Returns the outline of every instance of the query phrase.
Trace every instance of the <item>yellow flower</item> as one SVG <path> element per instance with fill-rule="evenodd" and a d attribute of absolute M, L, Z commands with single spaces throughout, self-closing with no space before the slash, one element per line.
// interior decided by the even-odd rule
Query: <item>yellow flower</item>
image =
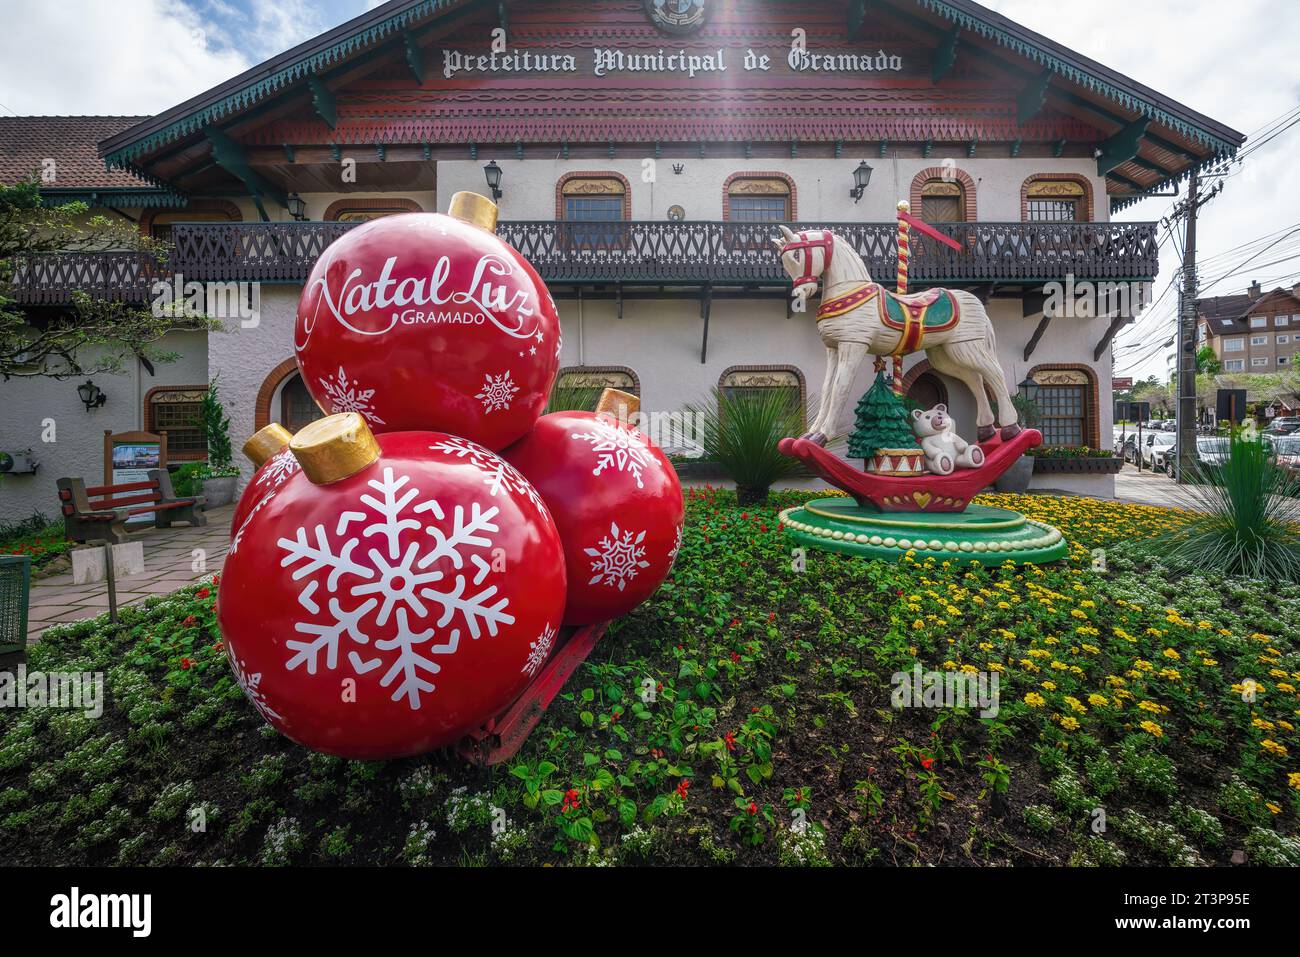
<path fill-rule="evenodd" d="M 1295 790 L 1300 791 L 1300 772 L 1291 772 L 1288 776 L 1288 786 Z"/>
<path fill-rule="evenodd" d="M 1159 738 L 1164 736 L 1163 729 L 1153 721 L 1145 720 L 1140 723 L 1139 727 L 1146 731 L 1154 737 Z"/>
<path fill-rule="evenodd" d="M 1261 749 L 1271 754 L 1281 757 L 1285 757 L 1288 753 L 1287 747 L 1271 739 L 1264 739 L 1261 743 Z"/>
<path fill-rule="evenodd" d="M 1071 716 L 1072 717 L 1067 717 L 1061 718 L 1060 723 L 1063 728 L 1069 731 L 1077 730 L 1079 726 L 1077 719 Z"/>
<path fill-rule="evenodd" d="M 1023 697 L 1026 704 L 1033 708 L 1040 708 L 1044 706 L 1046 702 L 1042 695 L 1035 692 L 1030 692 Z"/>
<path fill-rule="evenodd" d="M 1163 652 L 1163 656 L 1171 660 L 1181 660 L 1181 657 L 1175 649 L 1168 648 Z"/>
<path fill-rule="evenodd" d="M 1049 691 L 1054 691 L 1058 688 L 1054 681 L 1046 680 L 1041 683 L 1041 687 Z"/>
<path fill-rule="evenodd" d="M 1281 807 L 1273 802 L 1266 802 L 1265 806 L 1272 814 L 1276 815 L 1281 813 Z"/>
<path fill-rule="evenodd" d="M 1096 707 L 1103 707 L 1108 705 L 1109 703 L 1108 699 L 1103 695 L 1096 693 L 1089 694 L 1089 703 Z"/>

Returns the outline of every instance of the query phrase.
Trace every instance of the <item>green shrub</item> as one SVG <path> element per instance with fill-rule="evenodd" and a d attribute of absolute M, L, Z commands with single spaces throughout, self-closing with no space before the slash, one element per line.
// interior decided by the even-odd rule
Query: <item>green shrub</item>
<path fill-rule="evenodd" d="M 737 486 L 738 504 L 743 505 L 759 504 L 766 500 L 770 487 L 776 482 L 797 473 L 802 467 L 797 460 L 782 454 L 777 447 L 781 439 L 800 435 L 803 428 L 803 414 L 797 403 L 792 403 L 789 394 L 782 389 L 735 390 L 714 389 L 706 403 L 685 406 L 687 414 L 695 420 L 705 457 L 716 462 Z"/>

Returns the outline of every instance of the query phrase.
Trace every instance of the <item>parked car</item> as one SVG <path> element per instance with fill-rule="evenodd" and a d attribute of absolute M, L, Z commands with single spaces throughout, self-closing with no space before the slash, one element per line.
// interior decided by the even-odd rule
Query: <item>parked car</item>
<path fill-rule="evenodd" d="M 1119 455 L 1127 462 L 1132 463 L 1136 463 L 1137 459 L 1136 444 L 1137 445 L 1137 432 L 1129 432 L 1123 437 L 1122 442 L 1117 443 L 1115 451 Z"/>
<path fill-rule="evenodd" d="M 1300 430 L 1300 417 L 1289 417 L 1276 417 L 1270 421 L 1267 427 L 1263 430 L 1263 434 L 1274 435 L 1288 435 Z"/>
<path fill-rule="evenodd" d="M 1142 462 L 1145 467 L 1156 469 L 1159 465 L 1163 470 L 1163 465 L 1158 462 L 1157 456 L 1171 451 L 1176 445 L 1176 434 L 1167 432 L 1153 432 L 1143 436 L 1142 449 Z"/>
<path fill-rule="evenodd" d="M 1289 435 L 1276 437 L 1271 443 L 1275 453 L 1277 463 L 1294 474 L 1300 475 L 1300 434 Z"/>
<path fill-rule="evenodd" d="M 1198 461 L 1203 465 L 1223 465 L 1230 453 L 1230 442 L 1227 437 L 1219 436 L 1198 436 L 1196 442 L 1196 453 Z"/>

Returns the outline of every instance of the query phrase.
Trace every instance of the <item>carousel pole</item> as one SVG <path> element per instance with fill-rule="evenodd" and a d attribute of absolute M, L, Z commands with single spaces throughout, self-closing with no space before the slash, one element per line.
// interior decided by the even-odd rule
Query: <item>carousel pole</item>
<path fill-rule="evenodd" d="M 911 209 L 908 201 L 902 200 L 897 203 L 898 220 L 896 292 L 900 295 L 906 294 L 908 285 L 908 264 L 910 256 L 909 225 L 906 216 Z M 896 394 L 903 395 L 902 355 L 894 355 L 892 359 L 892 367 L 893 387 Z"/>

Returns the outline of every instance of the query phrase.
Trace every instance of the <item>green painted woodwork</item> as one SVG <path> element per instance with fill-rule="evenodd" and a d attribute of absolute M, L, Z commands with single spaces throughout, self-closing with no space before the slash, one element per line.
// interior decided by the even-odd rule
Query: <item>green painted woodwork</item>
<path fill-rule="evenodd" d="M 935 51 L 932 63 L 932 82 L 936 85 L 951 72 L 956 63 L 958 43 L 962 28 L 955 25 L 942 39 Z"/>
<path fill-rule="evenodd" d="M 857 505 L 853 498 L 829 497 L 810 501 L 804 505 L 784 510 L 780 515 L 785 534 L 801 545 L 846 554 L 897 562 L 910 552 L 917 561 L 929 557 L 942 561 L 999 565 L 1006 562 L 1042 564 L 1059 560 L 1068 554 L 1068 543 L 1055 527 L 1026 519 L 1021 513 L 1006 509 L 970 504 L 965 511 L 954 513 L 895 512 L 883 513 Z"/>
<path fill-rule="evenodd" d="M 1098 176 L 1104 176 L 1121 164 L 1135 157 L 1150 120 L 1145 116 L 1128 124 L 1101 144 L 1099 148 L 1101 153 L 1097 160 Z"/>
<path fill-rule="evenodd" d="M 317 75 L 307 76 L 307 83 L 312 95 L 313 109 L 322 120 L 333 130 L 337 125 L 337 107 L 335 95 Z"/>
<path fill-rule="evenodd" d="M 1046 102 L 1047 89 L 1050 84 L 1051 70 L 1044 70 L 1041 74 L 1029 82 L 1017 97 L 1017 122 L 1022 125 L 1034 118 L 1041 110 Z"/>

